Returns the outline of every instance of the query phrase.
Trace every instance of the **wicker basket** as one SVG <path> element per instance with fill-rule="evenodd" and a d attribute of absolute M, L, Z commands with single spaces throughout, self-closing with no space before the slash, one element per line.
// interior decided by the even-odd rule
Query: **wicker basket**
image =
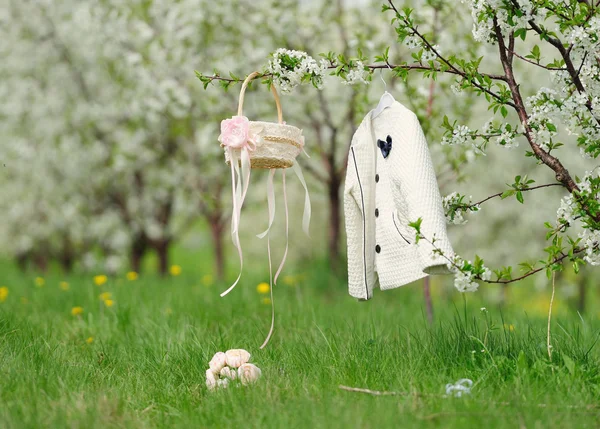
<path fill-rule="evenodd" d="M 302 135 L 302 130 L 294 126 L 288 125 L 283 122 L 282 110 L 280 100 L 275 86 L 271 83 L 271 90 L 274 96 L 277 109 L 278 119 L 278 123 L 257 121 L 250 121 L 250 129 L 256 135 L 260 137 L 256 144 L 256 148 L 250 152 L 251 168 L 273 169 L 274 168 L 280 169 L 292 167 L 295 159 L 303 149 L 304 145 L 304 138 Z M 243 84 L 240 93 L 237 116 L 243 116 L 243 105 L 245 92 L 249 82 L 259 75 L 258 71 L 247 76 Z M 230 158 L 228 149 L 225 148 L 225 161 L 230 165 Z M 241 151 L 241 149 L 236 149 L 236 151 Z"/>

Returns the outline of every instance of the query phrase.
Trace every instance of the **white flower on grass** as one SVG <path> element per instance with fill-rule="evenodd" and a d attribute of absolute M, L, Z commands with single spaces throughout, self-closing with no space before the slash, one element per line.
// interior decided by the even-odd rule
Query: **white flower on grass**
<path fill-rule="evenodd" d="M 473 385 L 473 381 L 469 379 L 461 379 L 454 383 L 448 383 L 445 388 L 446 392 L 446 396 L 455 397 L 462 397 L 463 395 L 467 395 L 471 393 L 471 389 Z"/>
<path fill-rule="evenodd" d="M 227 365 L 232 368 L 238 368 L 245 364 L 249 361 L 250 357 L 250 353 L 243 349 L 233 349 L 225 352 Z"/>
<path fill-rule="evenodd" d="M 213 357 L 209 363 L 210 370 L 215 374 L 219 374 L 220 371 L 225 367 L 226 363 L 226 354 L 222 352 L 217 352 Z"/>
<path fill-rule="evenodd" d="M 262 374 L 262 371 L 258 367 L 253 364 L 249 363 L 245 363 L 239 367 L 238 371 L 238 375 L 244 385 L 252 383 L 258 380 Z"/>
<path fill-rule="evenodd" d="M 224 379 L 218 379 L 217 382 L 217 386 L 221 388 L 227 388 L 228 385 L 230 381 L 230 380 L 226 378 Z"/>

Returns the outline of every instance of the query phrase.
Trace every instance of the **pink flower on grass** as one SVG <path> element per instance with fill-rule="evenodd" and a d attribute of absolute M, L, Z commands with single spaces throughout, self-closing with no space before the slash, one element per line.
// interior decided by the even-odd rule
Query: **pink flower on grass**
<path fill-rule="evenodd" d="M 247 148 L 249 150 L 254 150 L 258 139 L 256 135 L 250 131 L 250 126 L 248 118 L 244 116 L 234 116 L 230 119 L 226 119 L 221 122 L 221 133 L 218 140 L 222 145 L 235 149 Z"/>

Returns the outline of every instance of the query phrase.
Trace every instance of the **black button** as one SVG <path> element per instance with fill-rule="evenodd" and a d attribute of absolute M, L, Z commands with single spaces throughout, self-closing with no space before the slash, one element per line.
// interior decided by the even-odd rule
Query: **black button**
<path fill-rule="evenodd" d="M 376 245 L 375 250 L 377 253 L 380 253 L 381 249 L 382 248 L 378 245 Z"/>
<path fill-rule="evenodd" d="M 376 174 L 375 179 L 376 182 L 379 182 L 379 176 L 380 175 Z"/>
<path fill-rule="evenodd" d="M 379 213 L 379 211 L 376 207 L 375 212 L 375 216 L 378 217 Z"/>

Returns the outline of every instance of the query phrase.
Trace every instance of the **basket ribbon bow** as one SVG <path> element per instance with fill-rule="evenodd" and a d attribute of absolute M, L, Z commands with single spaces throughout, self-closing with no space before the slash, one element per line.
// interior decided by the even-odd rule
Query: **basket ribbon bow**
<path fill-rule="evenodd" d="M 263 129 L 257 129 L 251 130 L 248 118 L 244 116 L 234 116 L 230 119 L 226 119 L 221 122 L 221 133 L 218 140 L 226 149 L 229 155 L 231 171 L 233 200 L 232 225 L 231 233 L 233 243 L 237 250 L 240 260 L 240 272 L 236 280 L 221 296 L 228 294 L 237 284 L 241 277 L 243 266 L 243 258 L 241 246 L 239 238 L 239 228 L 241 213 L 241 208 L 245 199 L 249 185 L 251 166 L 249 152 L 253 151 L 260 140 L 260 133 Z"/>

